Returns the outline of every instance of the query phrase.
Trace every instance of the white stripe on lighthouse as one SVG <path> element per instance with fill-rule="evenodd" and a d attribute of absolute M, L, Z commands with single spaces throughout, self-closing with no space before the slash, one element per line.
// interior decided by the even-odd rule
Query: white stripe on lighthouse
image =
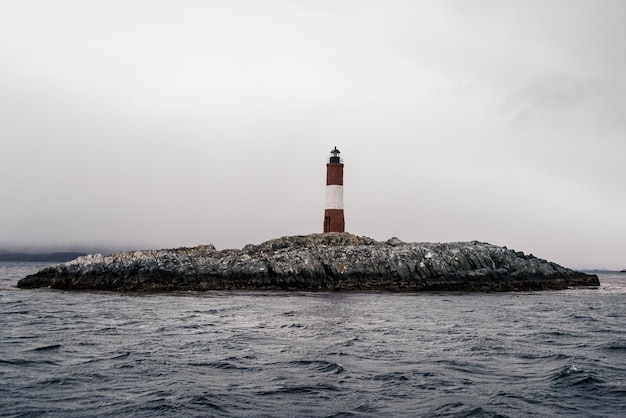
<path fill-rule="evenodd" d="M 326 202 L 325 209 L 339 209 L 343 210 L 343 185 L 326 185 Z"/>

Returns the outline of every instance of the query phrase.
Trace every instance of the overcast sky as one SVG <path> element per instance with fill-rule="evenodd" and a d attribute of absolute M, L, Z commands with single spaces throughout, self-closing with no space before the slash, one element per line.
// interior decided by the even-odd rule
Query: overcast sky
<path fill-rule="evenodd" d="M 344 184 L 346 231 L 383 240 L 396 236 L 405 241 L 485 241 L 522 251 L 574 268 L 626 268 L 626 24 L 625 0 L 416 1 L 364 0 L 294 1 L 154 1 L 34 1 L 0 1 L 0 248 L 67 248 L 79 245 L 95 249 L 167 248 L 212 243 L 218 248 L 235 248 L 281 236 L 322 232 L 326 161 L 332 148 L 337 145 L 345 162 Z"/>

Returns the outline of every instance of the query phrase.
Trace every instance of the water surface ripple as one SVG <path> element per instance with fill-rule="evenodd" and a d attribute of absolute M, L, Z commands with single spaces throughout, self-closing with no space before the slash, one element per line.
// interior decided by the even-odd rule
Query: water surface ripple
<path fill-rule="evenodd" d="M 602 274 L 600 289 L 513 293 L 420 293 L 416 294 L 354 293 L 211 292 L 148 295 L 15 289 L 16 280 L 46 265 L 42 263 L 4 263 L 0 263 L 0 318 L 3 326 L 0 342 L 0 415 L 8 417 L 172 416 L 267 417 L 427 416 L 431 417 L 620 416 L 626 403 L 626 274 Z"/>

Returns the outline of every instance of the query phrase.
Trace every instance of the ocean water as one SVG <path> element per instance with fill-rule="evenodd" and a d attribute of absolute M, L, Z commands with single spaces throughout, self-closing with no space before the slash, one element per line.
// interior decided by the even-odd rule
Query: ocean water
<path fill-rule="evenodd" d="M 49 263 L 4 263 L 0 263 L 0 417 L 154 417 L 158 416 L 239 417 L 384 417 L 499 417 L 552 416 L 591 417 L 626 416 L 626 274 L 612 273 L 599 274 L 602 285 L 596 289 L 510 293 L 429 293 L 407 294 L 373 293 L 197 292 L 158 294 L 128 294 L 16 289 L 17 280 Z"/>

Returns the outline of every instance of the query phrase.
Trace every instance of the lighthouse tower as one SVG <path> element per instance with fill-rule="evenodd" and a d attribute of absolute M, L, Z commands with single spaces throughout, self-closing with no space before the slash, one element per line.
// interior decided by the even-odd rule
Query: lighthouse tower
<path fill-rule="evenodd" d="M 340 152 L 335 146 L 331 152 L 331 156 L 327 164 L 326 199 L 324 218 L 324 232 L 345 232 L 345 224 L 343 206 L 343 164 L 339 156 Z"/>

